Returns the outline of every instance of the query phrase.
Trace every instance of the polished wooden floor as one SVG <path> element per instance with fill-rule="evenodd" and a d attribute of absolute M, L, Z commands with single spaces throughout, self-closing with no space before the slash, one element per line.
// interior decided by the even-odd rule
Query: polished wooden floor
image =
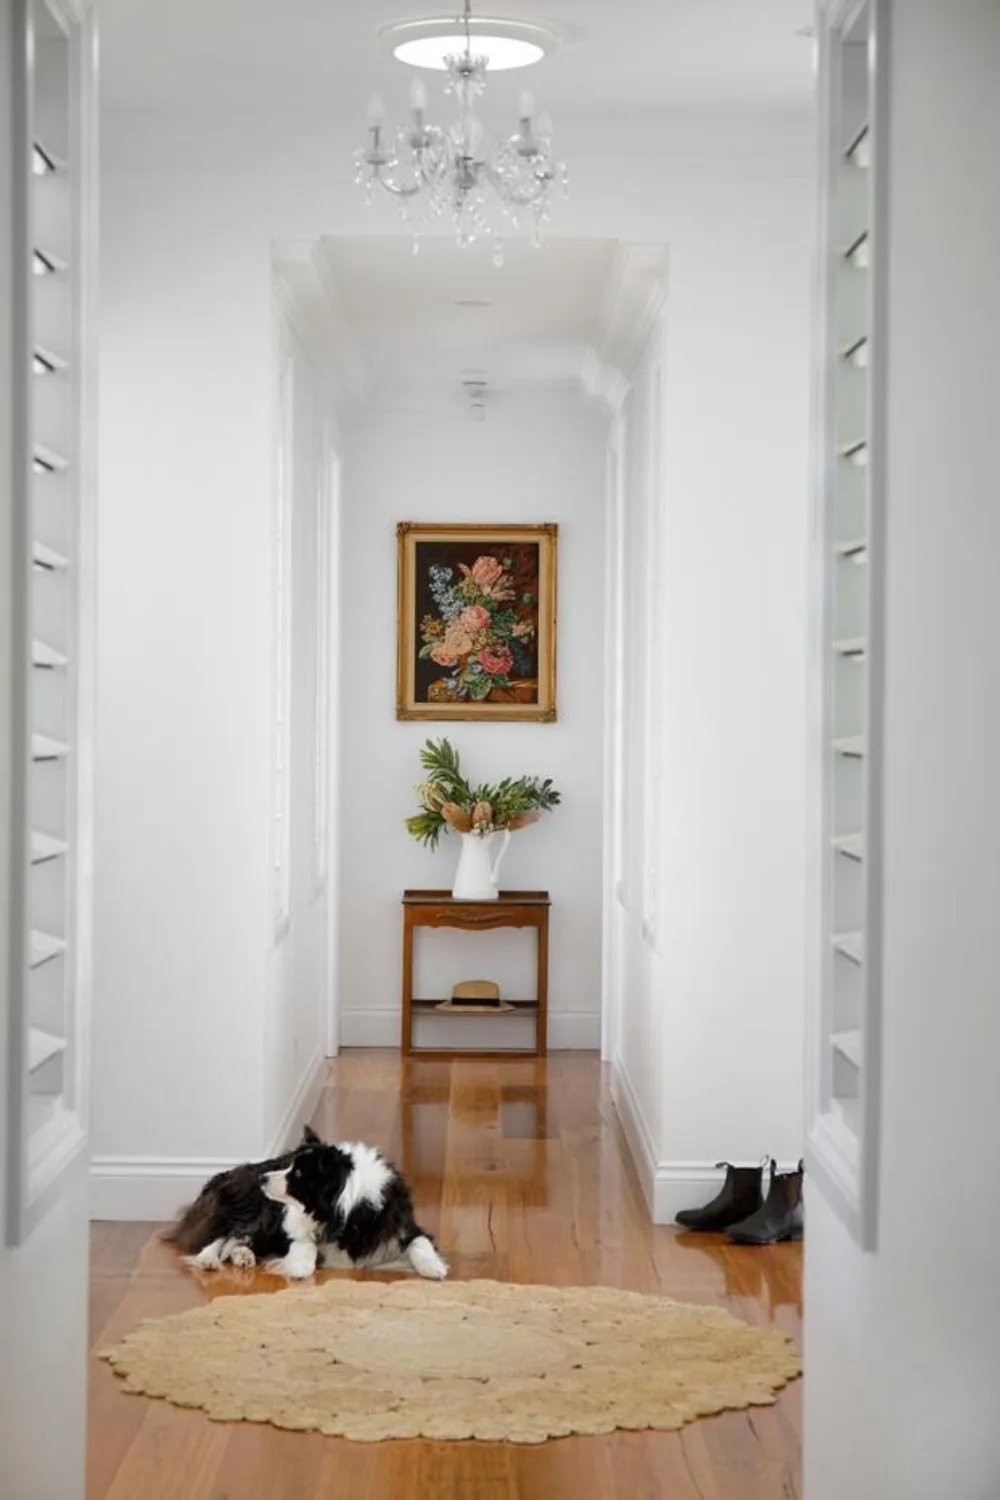
<path fill-rule="evenodd" d="M 314 1124 L 327 1138 L 362 1139 L 379 1145 L 404 1166 L 414 1186 L 420 1220 L 435 1234 L 456 1276 L 558 1284 L 607 1284 L 722 1305 L 749 1322 L 801 1334 L 800 1247 L 755 1250 L 651 1226 L 630 1166 L 601 1067 L 592 1054 L 557 1054 L 544 1061 L 404 1061 L 390 1052 L 351 1052 L 335 1062 Z M 678 1434 L 618 1433 L 609 1437 L 561 1439 L 532 1449 L 500 1444 L 403 1442 L 368 1445 L 256 1426 L 212 1424 L 200 1414 L 123 1393 L 106 1363 L 92 1362 L 87 1500 L 566 1500 L 796 1500 L 800 1495 L 800 1384 L 782 1393 L 776 1406 L 700 1421 Z M 145 1224 L 98 1224 L 93 1231 L 91 1311 L 93 1346 L 103 1348 L 146 1318 L 182 1310 L 213 1296 L 277 1289 L 276 1279 L 263 1273 L 190 1273 Z"/>

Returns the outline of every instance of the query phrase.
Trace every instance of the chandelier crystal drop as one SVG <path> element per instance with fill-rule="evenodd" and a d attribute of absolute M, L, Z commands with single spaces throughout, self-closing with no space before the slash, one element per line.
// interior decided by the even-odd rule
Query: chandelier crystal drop
<path fill-rule="evenodd" d="M 529 233 L 537 246 L 556 190 L 566 193 L 568 181 L 566 166 L 552 154 L 552 124 L 547 115 L 537 114 L 532 94 L 521 94 L 516 131 L 488 142 L 476 106 L 485 89 L 488 58 L 474 53 L 471 26 L 471 0 L 465 0 L 464 17 L 448 25 L 463 34 L 463 51 L 443 58 L 447 76 L 445 92 L 456 100 L 457 116 L 447 128 L 427 121 L 427 92 L 422 78 L 416 76 L 410 89 L 410 121 L 395 128 L 386 124 L 384 105 L 377 96 L 370 101 L 366 144 L 355 153 L 357 180 L 371 203 L 377 185 L 396 198 L 404 220 L 414 228 L 414 253 L 418 253 L 420 231 L 443 215 L 451 215 L 460 248 L 492 235 L 496 265 L 503 264 L 503 232 Z"/>

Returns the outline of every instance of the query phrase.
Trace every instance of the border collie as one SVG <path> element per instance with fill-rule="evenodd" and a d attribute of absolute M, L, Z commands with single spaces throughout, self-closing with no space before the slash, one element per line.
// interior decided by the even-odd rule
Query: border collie
<path fill-rule="evenodd" d="M 164 1237 L 186 1252 L 189 1263 L 201 1269 L 217 1269 L 226 1263 L 249 1269 L 261 1262 L 290 1280 L 311 1277 L 319 1262 L 354 1268 L 386 1266 L 404 1259 L 423 1278 L 443 1279 L 449 1270 L 429 1235 L 415 1222 L 410 1188 L 396 1170 L 375 1148 L 360 1143 L 326 1144 L 307 1126 L 300 1146 L 282 1156 L 260 1163 L 242 1165 L 215 1175 Z"/>

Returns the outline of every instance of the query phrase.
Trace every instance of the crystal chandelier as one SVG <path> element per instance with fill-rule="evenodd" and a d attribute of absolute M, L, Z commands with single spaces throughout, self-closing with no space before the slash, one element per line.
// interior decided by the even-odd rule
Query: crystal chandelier
<path fill-rule="evenodd" d="M 475 54 L 471 0 L 464 0 L 464 16 L 444 25 L 459 32 L 460 50 L 442 57 L 447 76 L 444 92 L 455 97 L 458 116 L 448 128 L 427 123 L 427 92 L 422 78 L 415 78 L 410 90 L 411 120 L 394 128 L 386 125 L 384 106 L 377 96 L 370 102 L 366 145 L 355 154 L 357 180 L 370 204 L 377 184 L 395 198 L 414 233 L 414 254 L 419 250 L 419 232 L 442 214 L 450 213 L 460 248 L 488 235 L 494 239 L 494 263 L 503 264 L 503 229 L 519 233 L 529 227 L 534 244 L 540 244 L 541 228 L 549 216 L 554 189 L 567 190 L 567 173 L 564 164 L 553 155 L 549 116 L 536 114 L 532 94 L 521 94 L 516 132 L 487 142 L 482 121 L 476 113 L 476 101 L 484 94 L 489 57 Z"/>

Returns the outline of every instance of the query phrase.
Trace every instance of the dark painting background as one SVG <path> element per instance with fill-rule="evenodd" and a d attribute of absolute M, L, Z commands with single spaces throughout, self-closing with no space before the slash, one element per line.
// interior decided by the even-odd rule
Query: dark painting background
<path fill-rule="evenodd" d="M 429 573 L 431 565 L 440 564 L 454 570 L 453 583 L 461 580 L 461 564 L 471 569 L 478 558 L 486 556 L 496 557 L 503 564 L 510 558 L 516 598 L 504 606 L 516 612 L 519 620 L 531 620 L 535 627 L 534 638 L 520 647 L 525 653 L 527 670 L 514 673 L 520 679 L 530 679 L 535 686 L 529 695 L 517 694 L 520 702 L 538 703 L 538 643 L 540 544 L 536 542 L 509 543 L 499 538 L 493 545 L 487 536 L 471 542 L 416 541 L 415 546 L 414 633 L 414 655 L 422 647 L 421 622 L 426 614 L 438 617 L 438 610 L 430 590 Z M 447 669 L 430 660 L 415 661 L 415 700 L 420 703 L 428 702 L 430 684 L 449 674 Z M 532 595 L 531 603 L 524 603 L 524 594 Z"/>

